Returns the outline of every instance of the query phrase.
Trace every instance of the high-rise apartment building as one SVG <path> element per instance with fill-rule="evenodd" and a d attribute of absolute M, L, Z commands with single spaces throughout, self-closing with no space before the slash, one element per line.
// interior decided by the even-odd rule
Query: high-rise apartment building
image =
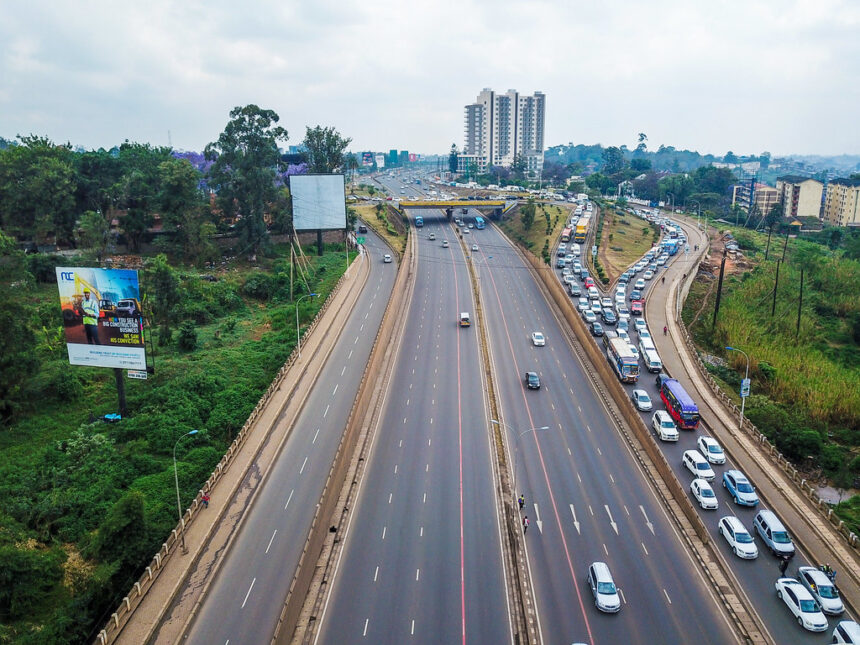
<path fill-rule="evenodd" d="M 853 179 L 839 178 L 829 182 L 827 188 L 823 216 L 824 221 L 835 226 L 860 226 L 860 179 Z"/>
<path fill-rule="evenodd" d="M 783 204 L 784 216 L 793 219 L 799 217 L 820 217 L 824 187 L 823 183 L 812 178 L 795 175 L 777 176 L 776 187 L 779 197 L 779 201 Z"/>
<path fill-rule="evenodd" d="M 757 211 L 760 216 L 766 216 L 778 201 L 779 194 L 775 188 L 756 182 L 752 187 L 749 183 L 740 184 L 733 186 L 732 205 L 737 205 L 745 212 L 749 212 L 751 207 L 755 205 Z"/>
<path fill-rule="evenodd" d="M 545 95 L 540 91 L 531 96 L 521 95 L 514 89 L 502 94 L 486 88 L 478 96 L 475 103 L 465 106 L 464 147 L 459 162 L 461 170 L 474 163 L 482 173 L 490 166 L 511 167 L 517 157 L 522 157 L 527 172 L 536 173 L 543 165 L 545 115 Z"/>

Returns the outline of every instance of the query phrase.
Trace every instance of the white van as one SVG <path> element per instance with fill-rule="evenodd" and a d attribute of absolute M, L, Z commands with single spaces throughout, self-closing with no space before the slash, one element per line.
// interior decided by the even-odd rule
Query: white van
<path fill-rule="evenodd" d="M 574 243 L 571 248 L 573 256 L 578 258 L 581 254 L 581 245 L 577 243 Z"/>
<path fill-rule="evenodd" d="M 656 349 L 651 338 L 640 338 L 639 343 L 639 348 L 642 356 L 646 356 L 649 351 L 651 351 L 656 353 Z"/>
<path fill-rule="evenodd" d="M 662 364 L 659 356 L 655 350 L 649 350 L 642 353 L 647 370 L 652 373 L 658 373 L 662 371 Z M 646 339 L 650 341 L 650 339 Z"/>

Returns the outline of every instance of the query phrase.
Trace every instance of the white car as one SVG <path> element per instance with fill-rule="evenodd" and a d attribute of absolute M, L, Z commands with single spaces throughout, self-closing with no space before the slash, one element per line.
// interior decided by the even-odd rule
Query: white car
<path fill-rule="evenodd" d="M 616 293 L 615 298 L 615 306 L 620 309 L 621 308 L 625 305 L 625 301 L 626 301 L 625 295 L 620 293 Z"/>
<path fill-rule="evenodd" d="M 739 557 L 746 559 L 754 559 L 758 557 L 758 550 L 754 542 L 754 538 L 746 529 L 741 521 L 737 517 L 733 516 L 725 516 L 720 519 L 718 525 L 718 531 L 726 540 L 734 553 Z"/>
<path fill-rule="evenodd" d="M 635 289 L 641 290 L 645 288 L 645 283 L 644 279 L 640 278 L 636 282 L 634 286 Z"/>
<path fill-rule="evenodd" d="M 596 315 L 600 315 L 602 312 L 603 308 L 599 300 L 592 300 L 591 305 L 591 309 Z"/>
<path fill-rule="evenodd" d="M 390 263 L 392 262 L 392 258 L 390 254 L 385 254 L 383 257 L 383 262 L 386 263 Z"/>
<path fill-rule="evenodd" d="M 651 337 L 650 333 L 647 329 L 639 329 L 637 330 L 640 341 L 644 339 L 651 339 Z M 637 318 L 637 321 L 642 319 L 641 318 Z"/>
<path fill-rule="evenodd" d="M 447 248 L 449 247 L 449 243 L 448 240 L 443 240 L 442 242 L 442 246 L 443 248 Z"/>
<path fill-rule="evenodd" d="M 718 442 L 710 436 L 700 436 L 697 441 L 697 447 L 710 464 L 714 464 L 721 465 L 726 463 L 726 457 L 724 452 Z"/>
<path fill-rule="evenodd" d="M 639 360 L 640 356 L 640 354 L 638 348 L 633 344 L 632 343 L 628 343 L 630 348 L 631 353 L 632 353 L 637 361 Z"/>
<path fill-rule="evenodd" d="M 844 613 L 845 609 L 837 588 L 826 574 L 817 568 L 809 566 L 803 566 L 798 568 L 798 579 L 808 590 L 821 607 L 822 611 L 826 614 L 833 615 L 839 615 Z"/>
<path fill-rule="evenodd" d="M 634 389 L 631 394 L 631 398 L 638 410 L 643 411 L 650 411 L 653 405 L 649 395 L 645 390 L 639 389 Z"/>
<path fill-rule="evenodd" d="M 566 243 L 560 243 L 558 246 L 558 250 L 561 251 L 565 251 L 567 247 Z"/>
<path fill-rule="evenodd" d="M 860 624 L 854 621 L 846 620 L 838 623 L 833 632 L 833 636 L 832 643 L 860 644 Z"/>
<path fill-rule="evenodd" d="M 621 602 L 608 565 L 602 562 L 594 562 L 589 567 L 589 571 L 587 581 L 594 597 L 596 607 L 601 611 L 609 613 L 615 613 L 621 610 Z"/>
<path fill-rule="evenodd" d="M 479 251 L 479 248 L 477 244 L 473 244 L 471 248 L 472 251 L 474 252 Z"/>
<path fill-rule="evenodd" d="M 566 284 L 571 284 L 575 283 L 576 279 L 572 274 L 566 274 L 568 275 L 563 275 L 563 282 Z"/>
<path fill-rule="evenodd" d="M 656 435 L 663 441 L 678 441 L 679 437 L 679 433 L 670 415 L 666 411 L 660 410 L 652 414 L 652 427 Z"/>
<path fill-rule="evenodd" d="M 436 237 L 435 233 L 432 233 L 432 231 L 429 235 L 429 240 L 434 241 L 435 241 Z"/>
<path fill-rule="evenodd" d="M 590 324 L 597 321 L 597 317 L 595 313 L 591 310 L 583 311 L 583 317 L 586 323 Z"/>
<path fill-rule="evenodd" d="M 649 270 L 645 272 L 643 276 L 644 280 L 650 280 L 652 279 L 654 275 L 653 271 Z"/>
<path fill-rule="evenodd" d="M 540 332 L 536 331 L 531 334 L 531 339 L 534 346 L 545 346 L 545 336 Z"/>
<path fill-rule="evenodd" d="M 628 343 L 628 344 L 631 342 L 630 339 L 628 332 L 620 328 L 617 332 L 619 338 Z"/>
<path fill-rule="evenodd" d="M 705 479 L 697 478 L 691 482 L 690 489 L 692 494 L 699 504 L 702 509 L 707 510 L 716 510 L 719 505 L 718 500 L 711 485 Z"/>
<path fill-rule="evenodd" d="M 813 632 L 822 632 L 827 630 L 828 622 L 819 605 L 806 588 L 797 580 L 793 578 L 784 577 L 778 579 L 775 584 L 777 596 L 781 598 L 803 628 Z"/>
<path fill-rule="evenodd" d="M 665 264 L 666 262 L 666 258 L 662 255 L 657 258 L 656 262 L 657 266 L 661 266 Z"/>
<path fill-rule="evenodd" d="M 711 481 L 715 480 L 715 473 L 702 455 L 696 450 L 688 450 L 683 453 L 682 460 L 682 465 L 686 468 L 696 477 Z"/>
<path fill-rule="evenodd" d="M 634 322 L 634 326 L 636 331 L 641 333 L 643 331 L 647 331 L 647 324 L 645 320 L 641 318 L 637 318 Z"/>
<path fill-rule="evenodd" d="M 586 297 L 580 297 L 579 299 L 577 308 L 578 308 L 580 312 L 584 312 L 590 309 L 590 303 Z"/>
<path fill-rule="evenodd" d="M 601 301 L 602 308 L 606 308 L 610 309 L 613 307 L 613 303 L 611 299 L 608 297 L 603 297 Z"/>

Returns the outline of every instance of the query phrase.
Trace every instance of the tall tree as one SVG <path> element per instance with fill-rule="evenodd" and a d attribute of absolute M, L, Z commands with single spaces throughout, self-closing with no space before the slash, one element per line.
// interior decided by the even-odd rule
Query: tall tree
<path fill-rule="evenodd" d="M 104 215 L 95 211 L 89 210 L 83 213 L 77 222 L 76 231 L 76 240 L 78 248 L 90 250 L 95 253 L 98 263 L 100 263 L 108 242 L 110 228 L 107 220 Z"/>
<path fill-rule="evenodd" d="M 227 217 L 241 216 L 236 225 L 245 249 L 251 255 L 256 255 L 258 249 L 267 243 L 268 236 L 264 220 L 265 206 L 277 196 L 275 180 L 279 162 L 278 142 L 288 140 L 288 133 L 284 128 L 276 125 L 280 118 L 273 110 L 264 110 L 253 104 L 243 107 L 236 107 L 230 113 L 231 119 L 218 139 L 205 147 L 205 157 L 214 162 L 210 170 L 210 179 L 218 194 L 218 205 Z"/>
<path fill-rule="evenodd" d="M 732 151 L 728 151 L 723 159 L 724 163 L 734 164 L 738 163 L 738 159 L 736 155 Z"/>
<path fill-rule="evenodd" d="M 159 190 L 157 198 L 159 210 L 165 229 L 173 234 L 171 246 L 187 260 L 194 261 L 213 257 L 214 247 L 210 239 L 215 227 L 209 217 L 209 209 L 200 190 L 200 174 L 186 159 L 170 159 L 159 164 Z"/>
<path fill-rule="evenodd" d="M 452 143 L 448 159 L 448 165 L 449 171 L 453 173 L 457 172 L 458 166 L 458 150 L 456 144 Z"/>
<path fill-rule="evenodd" d="M 175 317 L 175 308 L 181 298 L 179 278 L 168 262 L 165 254 L 159 254 L 147 265 L 146 272 L 147 279 L 146 283 L 148 299 L 155 323 L 159 326 L 159 340 L 161 344 L 167 343 L 171 336 L 171 325 Z"/>
<path fill-rule="evenodd" d="M 308 173 L 333 173 L 344 167 L 344 154 L 352 138 L 344 138 L 332 127 L 323 128 L 319 125 L 313 128 L 307 127 L 303 144 L 306 148 L 305 155 L 308 165 Z"/>
<path fill-rule="evenodd" d="M 768 228 L 771 228 L 779 222 L 784 217 L 784 207 L 782 203 L 777 202 L 772 205 L 765 218 L 765 223 Z"/>
<path fill-rule="evenodd" d="M 621 149 L 615 146 L 606 148 L 603 152 L 603 165 L 602 172 L 607 175 L 611 175 L 621 171 L 625 165 L 625 160 Z"/>

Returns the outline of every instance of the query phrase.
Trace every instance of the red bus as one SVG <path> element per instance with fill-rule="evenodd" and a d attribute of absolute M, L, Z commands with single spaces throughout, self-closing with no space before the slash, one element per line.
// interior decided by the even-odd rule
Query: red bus
<path fill-rule="evenodd" d="M 563 229 L 561 236 L 561 242 L 566 243 L 570 241 L 572 234 L 572 230 L 570 227 L 566 227 L 568 228 Z"/>

